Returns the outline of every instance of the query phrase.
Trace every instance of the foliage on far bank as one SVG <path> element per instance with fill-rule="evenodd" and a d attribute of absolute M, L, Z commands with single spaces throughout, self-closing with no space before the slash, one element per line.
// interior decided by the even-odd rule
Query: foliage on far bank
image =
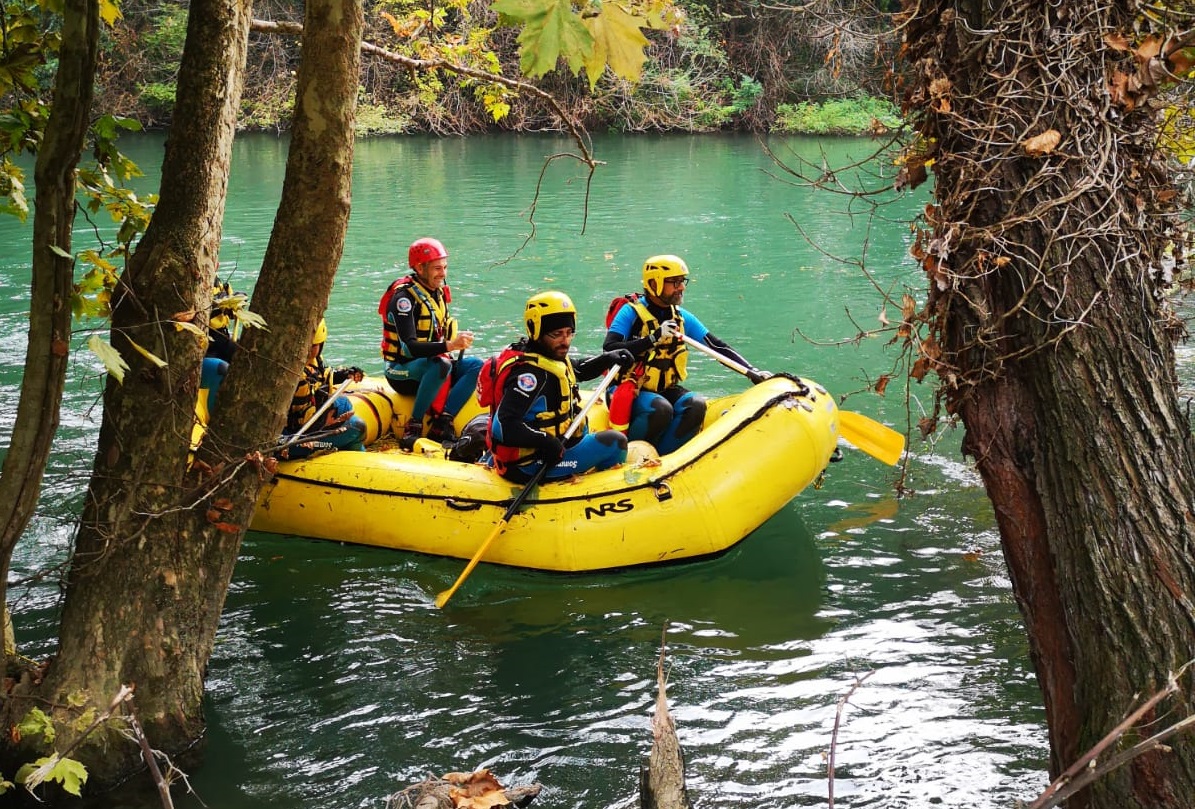
<path fill-rule="evenodd" d="M 777 121 L 772 131 L 788 134 L 830 135 L 879 134 L 901 127 L 902 118 L 897 108 L 889 100 L 871 97 L 853 97 L 822 102 L 802 102 L 798 104 L 780 104 L 777 109 Z"/>
<path fill-rule="evenodd" d="M 596 132 L 752 130 L 819 133 L 793 123 L 803 116 L 818 127 L 825 114 L 800 112 L 802 104 L 830 101 L 855 93 L 882 98 L 888 77 L 874 68 L 877 57 L 891 49 L 891 18 L 873 3 L 836 2 L 822 5 L 816 20 L 804 7 L 759 7 L 748 0 L 709 2 L 678 0 L 668 12 L 646 0 L 581 8 L 580 23 L 565 24 L 564 6 L 541 0 L 450 0 L 431 6 L 415 0 L 365 0 L 366 41 L 407 58 L 452 60 L 476 69 L 515 77 L 529 56 L 527 34 L 501 24 L 510 18 L 535 18 L 541 41 L 555 21 L 563 32 L 548 38 L 593 38 L 597 43 L 587 63 L 563 50 L 560 60 L 535 61 L 541 87 L 562 102 L 579 123 Z M 449 136 L 486 131 L 557 131 L 562 126 L 544 99 L 509 92 L 490 83 L 441 71 L 431 74 L 408 70 L 368 53 L 362 63 L 358 129 L 361 134 L 429 133 Z M 169 126 L 188 5 L 180 1 L 125 0 L 123 20 L 104 38 L 98 103 L 101 109 L 137 119 L 149 127 Z M 286 127 L 293 109 L 299 50 L 296 37 L 253 33 L 249 41 L 248 73 L 240 116 L 241 128 L 278 131 Z M 259 19 L 302 23 L 302 4 L 295 0 L 264 0 L 253 7 Z M 866 133 L 871 119 L 832 124 L 822 131 Z M 601 68 L 596 58 L 604 54 L 619 72 Z M 625 78 L 638 65 L 638 82 Z"/>

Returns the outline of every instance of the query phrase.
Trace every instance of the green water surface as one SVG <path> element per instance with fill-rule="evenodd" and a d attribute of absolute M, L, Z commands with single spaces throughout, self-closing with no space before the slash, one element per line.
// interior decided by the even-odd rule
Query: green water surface
<path fill-rule="evenodd" d="M 671 705 L 687 760 L 690 793 L 704 809 L 779 809 L 827 804 L 827 761 L 839 700 L 865 675 L 843 713 L 834 749 L 836 806 L 893 809 L 939 806 L 996 809 L 1033 796 L 1046 784 L 1044 719 L 986 496 L 950 435 L 935 449 L 914 443 L 906 484 L 917 493 L 898 501 L 892 492 L 896 471 L 855 450 L 741 545 L 719 559 L 613 574 L 561 576 L 482 565 L 443 612 L 430 600 L 460 573 L 460 561 L 251 533 L 244 544 L 208 676 L 208 756 L 190 783 L 209 807 L 365 807 L 430 774 L 488 766 L 506 783 L 544 783 L 536 806 L 605 809 L 635 806 L 638 768 L 650 748 L 657 656 L 666 623 Z M 534 292 L 554 287 L 571 295 L 581 311 L 576 352 L 598 351 L 610 296 L 637 289 L 641 262 L 654 253 L 679 253 L 693 270 L 684 305 L 759 367 L 802 373 L 848 399 L 843 406 L 900 426 L 928 406 L 930 388 L 891 386 L 885 398 L 859 392 L 894 366 L 886 334 L 854 339 L 880 327 L 881 291 L 921 295 L 923 278 L 909 257 L 908 217 L 927 201 L 921 194 L 894 198 L 875 213 L 862 201 L 805 187 L 772 163 L 755 140 L 742 136 L 598 137 L 593 150 L 604 163 L 590 180 L 576 160 L 545 161 L 575 147 L 564 138 L 502 135 L 461 140 L 379 139 L 358 143 L 350 228 L 329 311 L 329 358 L 380 373 L 378 297 L 404 267 L 408 243 L 432 235 L 448 245 L 454 311 L 483 355 L 516 338 L 524 300 Z M 68 387 L 61 434 L 37 520 L 13 560 L 14 582 L 66 556 L 98 429 L 100 368 L 81 350 Z M 236 142 L 221 271 L 240 288 L 251 288 L 275 214 L 285 163 L 285 140 L 245 135 Z M 23 367 L 30 231 L 0 220 L 0 438 L 6 446 Z M 818 175 L 869 157 L 871 141 L 791 139 L 769 143 L 781 157 Z M 33 657 L 53 651 L 56 587 L 17 586 L 18 639 Z M 742 389 L 746 381 L 703 358 L 692 359 L 690 387 L 713 396 Z M 146 135 L 126 144 L 154 189 L 163 139 Z M 890 170 L 882 159 L 840 175 L 844 183 L 880 188 Z M 91 234 L 80 220 L 76 248 Z"/>

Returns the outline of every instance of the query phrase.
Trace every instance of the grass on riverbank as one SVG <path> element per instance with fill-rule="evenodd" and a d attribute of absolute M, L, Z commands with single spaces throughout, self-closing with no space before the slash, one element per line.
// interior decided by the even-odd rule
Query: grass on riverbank
<path fill-rule="evenodd" d="M 895 105 L 885 99 L 862 96 L 818 102 L 804 102 L 796 104 L 781 104 L 777 106 L 777 118 L 773 128 L 773 132 L 785 134 L 830 135 L 857 135 L 878 134 L 901 126 L 902 120 Z"/>

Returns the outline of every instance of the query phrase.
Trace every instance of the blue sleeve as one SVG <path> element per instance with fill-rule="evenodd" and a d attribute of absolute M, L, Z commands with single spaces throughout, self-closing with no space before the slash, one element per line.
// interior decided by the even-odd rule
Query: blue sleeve
<path fill-rule="evenodd" d="M 697 318 L 682 307 L 679 311 L 682 317 L 683 323 L 684 334 L 699 342 L 704 341 L 705 337 L 709 333 L 709 329 Z"/>
<path fill-rule="evenodd" d="M 638 320 L 638 315 L 633 306 L 625 305 L 616 313 L 615 319 L 610 324 L 609 331 L 614 332 L 620 335 L 624 338 L 630 338 L 635 332 L 635 327 Z"/>

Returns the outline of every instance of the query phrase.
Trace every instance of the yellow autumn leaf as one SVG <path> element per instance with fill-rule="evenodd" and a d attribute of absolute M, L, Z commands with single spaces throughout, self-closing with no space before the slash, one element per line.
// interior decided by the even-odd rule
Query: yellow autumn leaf
<path fill-rule="evenodd" d="M 127 340 L 135 350 L 158 368 L 166 367 L 167 363 L 163 360 L 131 339 Z"/>
<path fill-rule="evenodd" d="M 88 339 L 88 347 L 103 363 L 107 372 L 119 382 L 123 382 L 124 375 L 129 368 L 121 356 L 119 352 L 97 334 Z"/>
<path fill-rule="evenodd" d="M 99 4 L 99 9 L 101 18 L 109 27 L 113 27 L 117 20 L 121 19 L 123 16 L 118 3 L 113 0 L 102 0 Z"/>
<path fill-rule="evenodd" d="M 607 63 L 616 75 L 631 82 L 638 81 L 646 58 L 645 50 L 648 41 L 639 28 L 649 25 L 649 21 L 640 16 L 629 13 L 618 3 L 602 3 L 600 14 L 582 20 L 593 38 L 594 46 L 584 65 L 591 89 L 595 88 Z"/>

